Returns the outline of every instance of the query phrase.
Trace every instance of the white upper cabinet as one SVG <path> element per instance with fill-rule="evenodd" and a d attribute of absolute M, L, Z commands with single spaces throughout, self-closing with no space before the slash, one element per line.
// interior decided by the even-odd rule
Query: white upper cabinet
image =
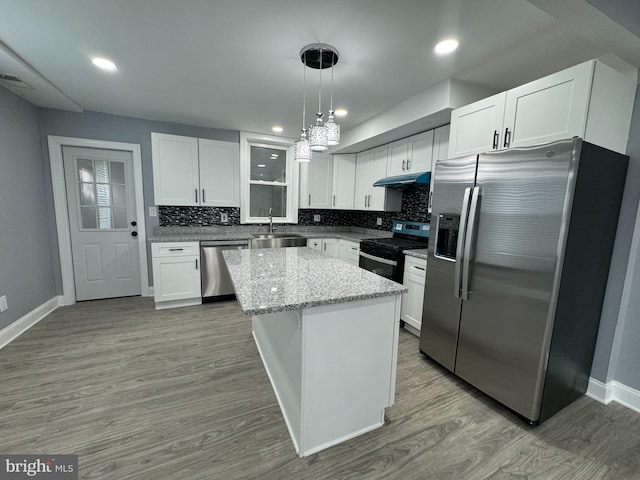
<path fill-rule="evenodd" d="M 151 133 L 155 205 L 192 206 L 239 206 L 239 167 L 238 144 L 234 143 L 157 133 Z"/>
<path fill-rule="evenodd" d="M 354 188 L 356 180 L 356 154 L 337 154 L 333 156 L 333 186 L 332 209 L 354 210 Z"/>
<path fill-rule="evenodd" d="M 191 206 L 199 205 L 199 173 L 198 150 L 198 139 L 189 137 L 155 133 L 151 133 L 154 188 L 155 205 L 168 205 Z"/>
<path fill-rule="evenodd" d="M 503 123 L 506 94 L 503 92 L 452 111 L 449 150 L 448 158 L 453 158 L 492 150 L 498 148 Z"/>
<path fill-rule="evenodd" d="M 199 151 L 199 178 L 201 194 L 200 205 L 205 206 L 220 206 L 235 207 L 239 206 L 239 145 L 234 143 L 204 139 L 198 139 Z"/>
<path fill-rule="evenodd" d="M 354 207 L 357 210 L 390 211 L 400 211 L 402 196 L 400 192 L 394 189 L 381 187 L 373 187 L 373 183 L 387 176 L 387 171 L 388 149 L 386 145 L 357 154 L 356 160 L 356 183 Z"/>
<path fill-rule="evenodd" d="M 388 149 L 386 145 L 374 149 L 371 163 L 370 178 L 370 191 L 367 209 L 381 211 L 385 210 L 385 201 L 388 191 L 389 190 L 396 191 L 385 187 L 373 187 L 373 183 L 387 176 L 387 171 Z M 398 212 L 400 209 L 398 206 Z"/>
<path fill-rule="evenodd" d="M 300 163 L 300 178 L 299 201 L 299 208 L 304 209 L 310 208 L 315 209 L 332 209 L 333 160 L 330 154 L 313 153 L 313 157 L 311 162 L 304 162 Z"/>
<path fill-rule="evenodd" d="M 593 62 L 587 62 L 513 89 L 506 92 L 505 113 L 500 148 L 527 146 L 569 138 L 576 135 L 583 136 L 587 115 L 590 89 L 593 72 Z"/>
<path fill-rule="evenodd" d="M 388 157 L 387 176 L 394 176 L 411 173 L 430 171 L 432 166 L 432 157 L 434 137 L 434 131 L 432 130 L 388 144 Z"/>
<path fill-rule="evenodd" d="M 434 132 L 433 153 L 430 184 L 429 189 L 428 212 L 431 213 L 432 205 L 433 191 L 435 168 L 436 162 L 439 160 L 448 158 L 450 131 L 450 125 L 449 124 L 436 128 Z"/>
<path fill-rule="evenodd" d="M 455 157 L 512 147 L 529 146 L 579 136 L 592 143 L 623 153 L 626 149 L 636 85 L 633 80 L 598 61 L 592 60 L 452 111 L 449 157 Z"/>

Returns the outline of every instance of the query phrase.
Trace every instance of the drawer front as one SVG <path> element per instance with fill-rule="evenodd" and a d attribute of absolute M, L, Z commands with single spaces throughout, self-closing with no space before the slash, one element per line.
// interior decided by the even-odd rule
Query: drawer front
<path fill-rule="evenodd" d="M 427 263 L 426 259 L 419 258 L 411 256 L 405 256 L 405 273 L 415 274 L 426 278 L 426 271 Z"/>
<path fill-rule="evenodd" d="M 189 256 L 199 256 L 200 253 L 199 248 L 199 242 L 154 242 L 152 245 L 152 258 L 166 257 Z"/>

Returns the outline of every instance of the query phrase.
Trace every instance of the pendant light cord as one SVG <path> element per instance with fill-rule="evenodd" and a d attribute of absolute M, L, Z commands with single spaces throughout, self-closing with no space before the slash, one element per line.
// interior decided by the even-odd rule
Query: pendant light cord
<path fill-rule="evenodd" d="M 322 111 L 321 108 L 322 78 L 322 71 L 323 63 L 322 64 L 323 57 L 323 50 L 324 49 L 320 48 L 320 61 L 319 90 L 319 106 L 318 111 L 319 115 Z"/>
<path fill-rule="evenodd" d="M 302 133 L 304 133 L 304 131 L 306 123 L 306 62 L 307 52 L 305 51 L 303 55 L 303 60 L 304 58 L 303 65 L 303 108 L 302 129 Z"/>
<path fill-rule="evenodd" d="M 330 111 L 333 111 L 333 91 L 334 71 L 334 67 L 333 58 L 333 54 L 332 52 L 331 71 L 331 80 L 330 99 Z"/>

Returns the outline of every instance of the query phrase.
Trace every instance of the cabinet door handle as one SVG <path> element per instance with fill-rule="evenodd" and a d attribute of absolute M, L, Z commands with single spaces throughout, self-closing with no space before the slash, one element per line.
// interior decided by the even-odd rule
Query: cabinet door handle
<path fill-rule="evenodd" d="M 311 194 L 309 194 L 308 197 L 308 206 L 312 205 L 311 204 Z"/>
<path fill-rule="evenodd" d="M 333 198 L 333 206 L 337 205 L 336 204 L 336 196 L 334 193 Z"/>
<path fill-rule="evenodd" d="M 428 208 L 430 209 L 432 208 L 432 204 L 433 192 L 431 191 L 430 190 L 429 195 Z"/>
<path fill-rule="evenodd" d="M 405 171 L 405 166 L 406 160 L 403 160 L 402 163 L 402 170 Z"/>
<path fill-rule="evenodd" d="M 202 203 L 204 204 L 206 202 L 205 197 L 205 189 L 202 189 Z"/>
<path fill-rule="evenodd" d="M 492 145 L 493 149 L 497 149 L 499 144 L 499 134 L 497 130 L 494 130 L 493 141 Z"/>
<path fill-rule="evenodd" d="M 196 187 L 195 192 L 195 202 L 198 203 L 198 190 Z"/>
<path fill-rule="evenodd" d="M 408 172 L 410 170 L 410 166 L 411 160 L 409 159 L 408 158 L 406 162 L 407 168 L 406 168 Z"/>
<path fill-rule="evenodd" d="M 182 251 L 185 249 L 181 248 L 169 248 L 169 251 L 172 252 Z"/>
<path fill-rule="evenodd" d="M 422 267 L 416 266 L 412 267 L 418 270 L 425 271 L 426 269 Z"/>
<path fill-rule="evenodd" d="M 197 271 L 198 269 L 198 259 L 195 259 L 195 267 Z"/>
<path fill-rule="evenodd" d="M 506 148 L 507 147 L 509 147 L 511 138 L 511 130 L 510 132 L 508 126 L 505 130 L 505 137 L 503 146 Z"/>

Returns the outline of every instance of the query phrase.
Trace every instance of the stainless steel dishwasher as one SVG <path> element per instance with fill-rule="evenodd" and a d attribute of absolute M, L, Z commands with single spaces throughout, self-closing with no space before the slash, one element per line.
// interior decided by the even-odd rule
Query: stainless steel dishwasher
<path fill-rule="evenodd" d="M 222 253 L 223 250 L 242 249 L 248 248 L 249 240 L 222 240 L 218 241 L 200 241 L 202 293 L 203 301 L 210 301 L 223 300 L 229 298 L 234 295 L 234 287 L 224 260 Z"/>

